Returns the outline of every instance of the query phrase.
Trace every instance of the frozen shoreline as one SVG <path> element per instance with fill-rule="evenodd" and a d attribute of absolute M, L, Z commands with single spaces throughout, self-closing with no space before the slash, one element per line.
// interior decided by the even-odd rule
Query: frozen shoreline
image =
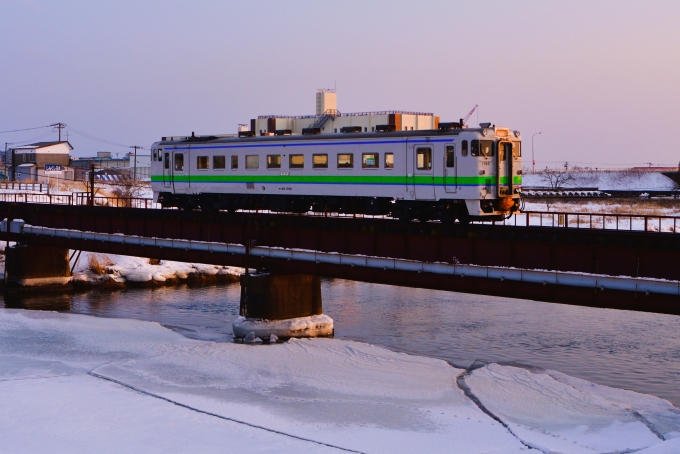
<path fill-rule="evenodd" d="M 0 309 L 0 397 L 4 411 L 0 413 L 0 452 L 89 451 L 175 451 L 223 452 L 225 447 L 256 452 L 278 452 L 309 448 L 314 452 L 341 452 L 339 448 L 363 452 L 486 452 L 503 453 L 556 451 L 566 453 L 617 452 L 643 449 L 643 453 L 667 453 L 680 451 L 680 411 L 660 398 L 601 386 L 552 371 L 508 366 L 478 364 L 466 371 L 435 359 L 397 353 L 366 344 L 332 339 L 298 340 L 266 347 L 190 340 L 155 323 L 46 312 Z"/>
<path fill-rule="evenodd" d="M 243 272 L 242 268 L 225 266 L 171 261 L 163 260 L 154 264 L 149 258 L 97 253 L 83 251 L 78 259 L 70 279 L 68 283 L 78 287 L 101 287 L 107 289 L 124 288 L 128 286 L 154 287 L 164 285 L 174 285 L 186 282 L 204 282 L 208 283 L 227 282 L 239 282 L 239 277 Z M 0 275 L 4 275 L 5 263 L 4 242 L 0 242 Z M 63 286 L 50 286 L 56 289 Z"/>

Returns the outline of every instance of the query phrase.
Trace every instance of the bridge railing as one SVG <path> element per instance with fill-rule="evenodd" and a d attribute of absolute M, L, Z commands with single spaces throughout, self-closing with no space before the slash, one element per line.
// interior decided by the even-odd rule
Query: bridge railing
<path fill-rule="evenodd" d="M 159 203 L 154 203 L 152 199 L 148 198 L 130 197 L 104 196 L 95 195 L 93 205 L 98 206 L 104 206 L 122 208 L 158 209 L 162 208 Z M 86 192 L 75 192 L 73 203 L 75 205 L 90 205 L 90 194 Z"/>
<path fill-rule="evenodd" d="M 0 202 L 27 203 L 35 203 L 54 204 L 69 205 L 73 204 L 73 195 L 69 194 L 57 194 L 35 193 L 4 193 L 0 192 Z"/>
<path fill-rule="evenodd" d="M 494 225 L 559 228 L 594 229 L 605 230 L 657 232 L 662 233 L 680 233 L 680 217 L 655 215 L 560 212 L 523 211 L 504 220 L 493 222 Z M 8 193 L 0 192 L 0 202 L 27 203 L 40 203 L 56 205 L 90 205 L 90 194 L 86 192 L 76 192 L 72 194 L 20 193 Z M 149 198 L 97 196 L 94 199 L 93 205 L 126 208 L 151 209 L 161 209 L 162 205 Z M 315 212 L 305 213 L 277 213 L 281 214 L 295 214 L 302 216 L 377 219 L 385 219 L 389 217 L 382 215 L 369 215 Z M 267 210 L 241 210 L 248 213 L 274 214 Z"/>
<path fill-rule="evenodd" d="M 647 215 L 635 214 L 614 214 L 559 212 L 546 212 L 524 211 L 505 220 L 494 224 L 517 226 L 559 228 L 564 228 L 637 231 L 667 233 L 680 233 L 680 217 L 674 216 Z"/>

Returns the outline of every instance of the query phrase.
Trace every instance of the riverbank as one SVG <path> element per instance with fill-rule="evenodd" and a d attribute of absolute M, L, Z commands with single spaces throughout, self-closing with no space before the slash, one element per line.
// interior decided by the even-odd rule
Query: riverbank
<path fill-rule="evenodd" d="M 303 449 L 318 452 L 417 452 L 496 453 L 545 452 L 580 453 L 611 452 L 672 453 L 680 449 L 680 412 L 663 399 L 608 387 L 542 369 L 477 363 L 465 370 L 440 360 L 394 352 L 367 344 L 335 339 L 295 340 L 270 346 L 209 342 L 189 339 L 156 323 L 47 312 L 0 309 L 0 397 L 4 411 L 0 413 L 0 452 L 112 452 L 223 451 L 280 452 Z"/>
<path fill-rule="evenodd" d="M 150 288 L 163 286 L 229 283 L 239 281 L 239 277 L 243 272 L 243 268 L 214 265 L 158 260 L 140 257 L 134 257 L 111 254 L 105 254 L 83 251 L 74 255 L 71 261 L 72 275 L 69 281 L 62 285 L 53 285 L 35 288 L 13 286 L 12 291 L 64 291 L 71 288 L 82 289 L 98 288 L 104 290 L 114 290 L 128 288 Z M 4 275 L 5 265 L 4 242 L 0 246 L 0 275 Z"/>

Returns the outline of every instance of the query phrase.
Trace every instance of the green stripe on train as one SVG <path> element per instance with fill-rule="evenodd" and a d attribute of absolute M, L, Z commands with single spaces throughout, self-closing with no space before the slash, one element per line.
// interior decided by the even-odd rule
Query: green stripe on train
<path fill-rule="evenodd" d="M 418 176 L 414 177 L 394 176 L 351 176 L 293 175 L 283 176 L 279 175 L 198 175 L 174 175 L 174 181 L 179 182 L 208 183 L 246 183 L 250 182 L 267 183 L 277 183 L 284 184 L 288 183 L 321 184 L 365 184 L 404 185 L 416 183 L 421 185 L 425 184 L 444 185 L 445 181 L 449 184 L 472 185 L 483 186 L 496 184 L 496 177 L 480 177 L 476 176 L 444 177 Z M 163 175 L 152 175 L 151 182 L 164 182 Z M 514 176 L 513 184 L 518 185 L 522 183 L 522 176 Z M 508 177 L 501 177 L 501 184 L 508 184 Z"/>

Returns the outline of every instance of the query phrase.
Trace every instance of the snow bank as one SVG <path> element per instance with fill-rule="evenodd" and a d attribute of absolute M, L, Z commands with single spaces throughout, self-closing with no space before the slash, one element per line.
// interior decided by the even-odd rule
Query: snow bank
<path fill-rule="evenodd" d="M 676 188 L 675 182 L 661 173 L 640 171 L 640 172 L 627 171 L 587 172 L 569 171 L 574 179 L 563 186 L 565 187 L 595 187 L 601 190 L 671 190 Z M 542 178 L 540 174 L 525 174 L 523 177 L 523 186 L 528 187 L 550 187 L 549 183 Z"/>
<path fill-rule="evenodd" d="M 238 276 L 244 271 L 240 268 L 169 261 L 162 261 L 156 265 L 150 264 L 149 258 L 134 257 L 111 254 L 101 254 L 89 252 L 83 252 L 74 270 L 73 281 L 94 284 L 110 280 L 122 283 L 128 282 L 133 283 L 148 283 L 152 282 L 161 283 L 168 281 L 181 280 L 187 279 L 191 275 L 206 277 L 223 276 Z M 94 273 L 90 266 L 92 258 L 101 265 L 103 274 Z"/>
<path fill-rule="evenodd" d="M 660 439 L 676 436 L 680 430 L 680 414 L 666 402 L 656 398 L 603 387 L 552 372 L 531 372 L 515 367 L 492 365 L 475 370 L 463 378 L 464 371 L 439 360 L 397 353 L 366 344 L 331 339 L 297 340 L 269 346 L 192 341 L 155 323 L 64 314 L 0 309 L 0 452 L 182 451 L 209 452 L 221 451 L 288 452 L 298 448 L 318 452 L 341 452 L 336 448 L 373 453 L 419 452 L 494 453 L 536 452 L 526 446 L 558 446 L 560 452 L 597 452 L 654 447 L 648 454 L 670 452 L 664 448 L 678 445 Z M 458 385 L 463 380 L 474 397 L 503 422 L 488 416 Z"/>

